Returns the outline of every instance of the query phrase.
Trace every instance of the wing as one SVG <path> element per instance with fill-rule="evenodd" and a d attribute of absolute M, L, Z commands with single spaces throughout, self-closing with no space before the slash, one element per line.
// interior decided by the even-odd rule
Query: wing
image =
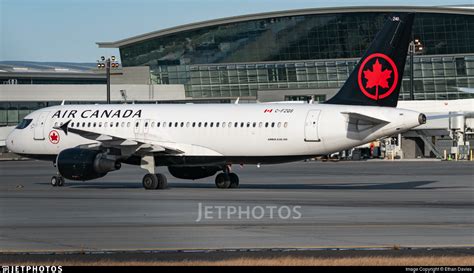
<path fill-rule="evenodd" d="M 76 134 L 84 138 L 94 141 L 94 143 L 89 144 L 84 148 L 88 148 L 99 145 L 103 147 L 117 148 L 122 150 L 123 154 L 129 156 L 133 154 L 140 155 L 153 153 L 172 154 L 183 154 L 183 151 L 175 147 L 176 145 L 171 142 L 165 142 L 141 140 L 128 139 L 108 134 L 103 134 L 81 129 L 73 128 L 68 127 L 71 120 L 61 126 L 53 128 L 62 130 L 66 135 L 70 133 Z"/>

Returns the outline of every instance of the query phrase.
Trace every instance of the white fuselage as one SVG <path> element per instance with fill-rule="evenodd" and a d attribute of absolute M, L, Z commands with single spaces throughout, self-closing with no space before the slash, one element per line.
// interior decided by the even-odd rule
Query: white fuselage
<path fill-rule="evenodd" d="M 232 163 L 243 164 L 248 163 L 246 158 L 261 158 L 258 163 L 266 163 L 271 157 L 309 157 L 336 152 L 366 143 L 372 140 L 404 131 L 419 125 L 419 113 L 415 111 L 383 107 L 313 104 L 160 104 L 154 105 L 123 104 L 119 105 L 64 105 L 45 108 L 32 113 L 24 119 L 32 119 L 31 123 L 23 129 L 15 129 L 7 139 L 7 147 L 15 153 L 27 155 L 56 155 L 64 149 L 85 145 L 98 145 L 100 141 L 91 140 L 73 133 L 66 134 L 61 129 L 53 129 L 69 121 L 69 127 L 105 135 L 119 137 L 123 139 L 148 143 L 164 143 L 168 146 L 184 152 L 174 156 L 201 157 L 212 156 L 234 158 Z M 361 130 L 352 130 L 345 112 L 352 112 L 390 122 Z"/>

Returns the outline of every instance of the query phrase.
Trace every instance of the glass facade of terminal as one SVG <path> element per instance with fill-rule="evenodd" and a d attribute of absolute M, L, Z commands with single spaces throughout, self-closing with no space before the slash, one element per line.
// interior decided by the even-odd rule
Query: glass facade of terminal
<path fill-rule="evenodd" d="M 277 90 L 306 89 L 336 89 L 341 86 L 382 25 L 386 14 L 378 13 L 337 13 L 268 18 L 206 27 L 181 32 L 120 47 L 121 58 L 123 66 L 150 66 L 152 81 L 159 84 L 184 84 L 187 97 L 202 98 L 256 97 L 259 90 Z M 420 13 L 416 16 L 414 28 L 414 37 L 422 42 L 423 48 L 415 57 L 414 66 L 414 87 L 416 99 L 454 99 L 474 97 L 474 95 L 459 91 L 459 87 L 474 88 L 474 16 L 448 14 Z M 401 95 L 401 99 L 408 99 L 410 86 L 409 78 L 410 70 L 407 62 Z"/>

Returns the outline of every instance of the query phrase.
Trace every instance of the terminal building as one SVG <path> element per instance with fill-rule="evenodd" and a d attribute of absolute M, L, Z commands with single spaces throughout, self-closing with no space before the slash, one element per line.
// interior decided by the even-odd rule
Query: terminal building
<path fill-rule="evenodd" d="M 461 92 L 459 88 L 474 87 L 474 9 L 458 7 L 352 7 L 296 10 L 249 15 L 214 20 L 186 25 L 145 34 L 113 42 L 98 43 L 99 47 L 119 48 L 123 67 L 147 67 L 151 84 L 166 85 L 184 85 L 186 99 L 197 100 L 243 99 L 265 101 L 305 99 L 309 96 L 318 101 L 324 101 L 334 94 L 342 85 L 382 25 L 387 14 L 394 11 L 417 12 L 412 35 L 418 44 L 414 59 L 414 70 L 410 72 L 410 66 L 407 62 L 400 100 L 409 99 L 410 73 L 414 74 L 414 95 L 416 100 L 438 100 L 472 98 L 472 94 Z"/>
<path fill-rule="evenodd" d="M 297 101 L 325 101 L 334 95 L 346 80 L 360 58 L 381 27 L 386 16 L 392 12 L 416 12 L 412 38 L 416 43 L 412 69 L 408 57 L 399 100 L 409 100 L 412 87 L 415 100 L 453 100 L 474 98 L 473 92 L 465 92 L 474 88 L 474 6 L 418 7 L 401 7 L 347 7 L 304 9 L 239 16 L 194 23 L 156 31 L 112 42 L 98 42 L 100 48 L 119 48 L 121 65 L 112 75 L 111 97 L 114 102 L 155 103 L 172 102 L 210 102 L 229 103 L 237 99 L 242 102 Z M 104 102 L 106 98 L 105 74 L 93 64 L 82 70 L 75 67 L 37 72 L 31 66 L 6 68 L 0 64 L 0 118 L 0 126 L 16 124 L 26 113 L 48 105 L 57 104 L 64 100 L 68 103 L 91 103 Z"/>

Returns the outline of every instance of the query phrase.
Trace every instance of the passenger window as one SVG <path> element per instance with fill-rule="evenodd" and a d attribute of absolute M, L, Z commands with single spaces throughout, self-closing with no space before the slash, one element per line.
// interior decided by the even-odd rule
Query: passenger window
<path fill-rule="evenodd" d="M 241 128 L 244 127 L 244 123 L 242 121 L 240 125 Z"/>
<path fill-rule="evenodd" d="M 271 125 L 272 129 L 275 125 L 275 122 L 272 122 Z"/>
<path fill-rule="evenodd" d="M 119 127 L 119 122 L 116 122 L 116 123 L 115 127 Z"/>
<path fill-rule="evenodd" d="M 160 122 L 158 122 L 157 125 L 157 127 L 160 127 Z"/>
<path fill-rule="evenodd" d="M 139 127 L 139 122 L 136 122 L 135 127 Z"/>
<path fill-rule="evenodd" d="M 287 128 L 288 124 L 288 122 L 285 122 L 284 124 L 284 128 Z"/>
<path fill-rule="evenodd" d="M 210 127 L 213 127 L 213 122 L 211 122 L 210 125 Z"/>
<path fill-rule="evenodd" d="M 265 124 L 265 128 L 267 128 L 269 124 L 267 121 Z"/>
<path fill-rule="evenodd" d="M 172 127 L 172 122 L 169 122 L 168 127 Z"/>
<path fill-rule="evenodd" d="M 218 121 L 216 124 L 217 129 L 220 125 L 220 123 Z"/>
<path fill-rule="evenodd" d="M 98 123 L 99 127 L 102 127 L 102 122 L 100 122 Z"/>
<path fill-rule="evenodd" d="M 204 124 L 204 127 L 207 127 L 208 123 L 206 121 Z"/>
<path fill-rule="evenodd" d="M 198 127 L 201 127 L 201 124 L 203 123 L 199 122 L 198 125 Z"/>
<path fill-rule="evenodd" d="M 130 125 L 130 122 L 127 122 L 127 127 L 130 127 L 131 123 Z"/>
<path fill-rule="evenodd" d="M 148 127 L 148 122 L 145 122 L 145 125 L 143 126 Z"/>
<path fill-rule="evenodd" d="M 97 125 L 95 121 L 93 124 L 93 127 L 97 127 L 95 126 Z"/>
<path fill-rule="evenodd" d="M 186 125 L 187 128 L 191 127 L 190 126 L 190 122 L 187 122 Z"/>
<path fill-rule="evenodd" d="M 71 122 L 72 123 L 68 126 L 73 127 L 74 127 L 74 122 Z"/>
<path fill-rule="evenodd" d="M 184 127 L 184 122 L 181 122 L 180 127 Z"/>
<path fill-rule="evenodd" d="M 280 128 L 281 126 L 281 122 L 278 122 L 277 127 Z"/>
<path fill-rule="evenodd" d="M 108 126 L 108 122 L 104 122 L 104 127 L 107 127 Z"/>
<path fill-rule="evenodd" d="M 82 124 L 82 127 L 86 127 L 86 123 L 84 121 Z"/>
<path fill-rule="evenodd" d="M 222 124 L 222 128 L 225 128 L 226 127 L 226 123 L 224 121 Z"/>
<path fill-rule="evenodd" d="M 87 127 L 91 127 L 91 122 L 88 122 L 87 125 Z M 60 127 L 62 124 L 61 122 Z"/>
<path fill-rule="evenodd" d="M 256 122 L 253 122 L 253 126 L 255 129 L 256 125 Z"/>
<path fill-rule="evenodd" d="M 110 124 L 111 129 L 113 127 L 114 123 L 112 121 Z"/>
<path fill-rule="evenodd" d="M 178 127 L 178 122 L 175 122 L 175 123 L 174 127 Z"/>
<path fill-rule="evenodd" d="M 238 125 L 238 122 L 235 122 L 234 124 L 234 128 L 235 126 L 237 129 Z"/>
<path fill-rule="evenodd" d="M 259 127 L 260 129 L 263 125 L 263 122 L 259 122 Z"/>
<path fill-rule="evenodd" d="M 250 122 L 247 122 L 247 128 L 250 127 Z"/>
<path fill-rule="evenodd" d="M 192 127 L 195 127 L 196 123 L 197 122 L 193 122 L 192 125 Z"/>
<path fill-rule="evenodd" d="M 166 128 L 166 124 L 168 123 L 164 122 L 163 123 L 163 128 Z"/>
<path fill-rule="evenodd" d="M 230 128 L 232 127 L 232 123 L 230 121 L 228 124 L 229 129 Z"/>

